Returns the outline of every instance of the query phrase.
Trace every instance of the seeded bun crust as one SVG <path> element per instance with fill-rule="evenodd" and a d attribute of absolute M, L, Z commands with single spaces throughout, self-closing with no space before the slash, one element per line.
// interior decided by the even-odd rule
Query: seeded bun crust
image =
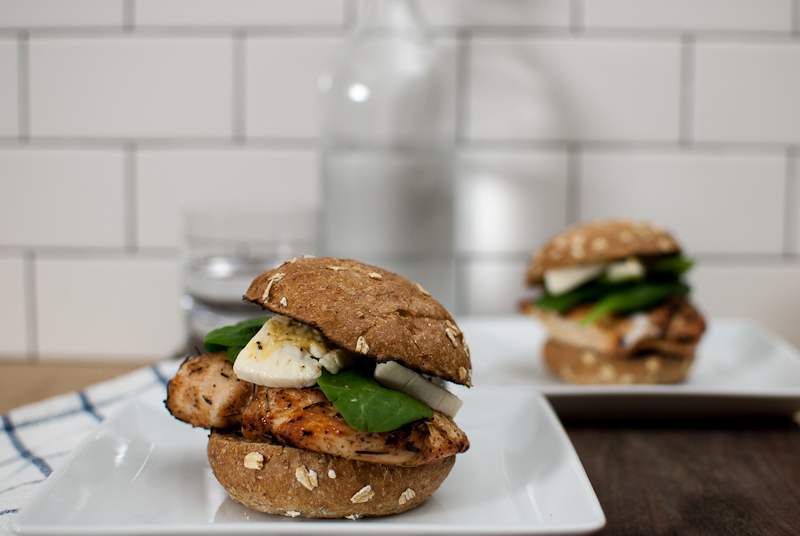
<path fill-rule="evenodd" d="M 648 353 L 632 358 L 623 358 L 600 352 L 577 347 L 549 339 L 543 349 L 544 362 L 551 371 L 565 381 L 575 384 L 643 384 L 676 383 L 684 380 L 694 360 L 694 351 L 681 354 Z"/>
<path fill-rule="evenodd" d="M 581 264 L 621 259 L 633 256 L 650 256 L 675 254 L 680 252 L 680 247 L 671 235 L 661 228 L 647 223 L 628 221 L 601 221 L 570 227 L 550 240 L 530 260 L 527 271 L 527 282 L 532 285 L 542 283 L 544 272 L 551 269 Z"/>
<path fill-rule="evenodd" d="M 325 257 L 297 259 L 260 275 L 253 281 L 244 298 L 273 312 L 284 315 L 316 328 L 328 339 L 339 347 L 369 356 L 378 362 L 397 361 L 412 369 L 463 385 L 471 385 L 471 366 L 468 348 L 462 334 L 449 312 L 420 286 L 397 274 L 353 260 Z"/>
<path fill-rule="evenodd" d="M 418 506 L 433 494 L 447 476 L 455 463 L 455 456 L 446 457 L 428 465 L 413 467 L 388 466 L 348 459 L 272 443 L 258 442 L 244 438 L 240 433 L 212 431 L 209 437 L 208 456 L 214 474 L 233 500 L 258 511 L 294 517 L 331 518 L 393 515 L 401 513 Z"/>

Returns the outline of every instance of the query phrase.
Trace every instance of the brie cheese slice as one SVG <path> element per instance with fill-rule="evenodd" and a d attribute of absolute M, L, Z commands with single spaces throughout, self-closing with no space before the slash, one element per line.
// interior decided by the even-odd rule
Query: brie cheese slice
<path fill-rule="evenodd" d="M 548 270 L 544 274 L 544 282 L 547 292 L 552 295 L 558 295 L 566 293 L 601 274 L 606 266 L 602 263 L 593 263 Z"/>
<path fill-rule="evenodd" d="M 614 281 L 619 281 L 644 277 L 645 271 L 645 266 L 637 259 L 632 257 L 625 260 L 611 263 L 606 268 L 606 274 L 609 280 Z"/>
<path fill-rule="evenodd" d="M 459 398 L 442 387 L 435 384 L 420 374 L 396 362 L 392 361 L 376 365 L 374 373 L 375 379 L 385 387 L 402 392 L 427 405 L 431 408 L 453 418 L 463 403 Z"/>
<path fill-rule="evenodd" d="M 268 387 L 309 387 L 314 386 L 324 367 L 334 374 L 355 361 L 355 356 L 341 349 L 329 347 L 319 331 L 311 327 L 281 315 L 274 315 L 248 343 L 239 354 L 234 364 L 234 371 L 240 379 Z"/>

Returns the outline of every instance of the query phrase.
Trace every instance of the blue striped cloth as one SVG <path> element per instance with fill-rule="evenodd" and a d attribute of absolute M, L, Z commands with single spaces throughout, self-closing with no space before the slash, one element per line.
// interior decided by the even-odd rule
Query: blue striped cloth
<path fill-rule="evenodd" d="M 18 408 L 2 415 L 2 430 L 0 434 L 0 536 L 12 535 L 11 522 L 38 487 L 81 441 L 86 436 L 96 428 L 99 422 L 122 406 L 139 396 L 162 401 L 166 395 L 166 383 L 176 373 L 181 361 L 175 359 L 162 362 L 150 367 L 145 367 L 111 380 L 99 383 L 80 391 L 58 396 Z"/>

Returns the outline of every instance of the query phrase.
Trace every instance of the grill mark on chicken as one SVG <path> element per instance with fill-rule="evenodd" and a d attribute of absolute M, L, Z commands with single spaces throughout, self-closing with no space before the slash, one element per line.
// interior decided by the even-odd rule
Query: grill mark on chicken
<path fill-rule="evenodd" d="M 358 460 L 380 463 L 386 465 L 423 465 L 467 450 L 470 446 L 467 438 L 451 419 L 436 411 L 432 419 L 410 423 L 396 430 L 380 433 L 353 429 L 341 416 L 331 402 L 327 400 L 321 390 L 310 388 L 270 388 L 258 387 L 256 396 L 244 413 L 242 431 L 244 436 L 252 439 L 271 438 L 290 446 Z"/>

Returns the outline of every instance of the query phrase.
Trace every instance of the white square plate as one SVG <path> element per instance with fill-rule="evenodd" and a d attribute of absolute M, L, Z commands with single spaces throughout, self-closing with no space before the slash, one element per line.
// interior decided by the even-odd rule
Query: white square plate
<path fill-rule="evenodd" d="M 546 369 L 542 362 L 541 349 L 547 337 L 545 330 L 533 317 L 519 315 L 506 317 L 465 317 L 458 321 L 470 347 L 473 366 L 473 381 L 475 385 L 532 386 L 544 394 L 561 417 L 609 418 L 622 417 L 716 417 L 758 415 L 788 415 L 800 409 L 800 352 L 768 330 L 744 321 L 732 320 L 712 320 L 698 348 L 695 362 L 685 382 L 678 384 L 652 385 L 573 385 L 564 383 Z"/>
<path fill-rule="evenodd" d="M 472 448 L 460 456 L 451 473 L 437 492 L 421 506 L 402 515 L 358 520 L 310 520 L 262 514 L 231 501 L 212 474 L 206 456 L 207 431 L 193 428 L 172 418 L 158 401 L 138 401 L 106 421 L 71 453 L 70 457 L 48 478 L 20 514 L 13 527 L 21 535 L 80 535 L 309 534 L 516 534 L 586 534 L 604 527 L 605 517 L 572 445 L 547 401 L 530 388 L 503 388 L 459 389 L 464 405 L 458 416 L 458 425 L 468 433 Z"/>

